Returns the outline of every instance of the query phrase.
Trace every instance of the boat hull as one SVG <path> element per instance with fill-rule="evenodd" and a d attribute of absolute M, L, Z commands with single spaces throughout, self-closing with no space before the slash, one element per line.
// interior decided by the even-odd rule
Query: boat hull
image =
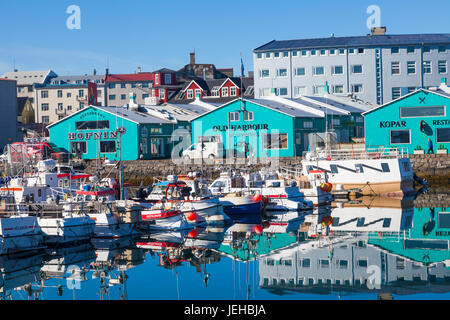
<path fill-rule="evenodd" d="M 71 218 L 39 218 L 39 224 L 44 235 L 45 243 L 49 244 L 68 243 L 82 241 L 89 239 L 94 236 L 95 222 L 88 217 L 75 217 Z"/>
<path fill-rule="evenodd" d="M 43 236 L 36 217 L 13 217 L 9 218 L 0 218 L 0 255 L 32 251 L 39 249 L 43 247 Z"/>

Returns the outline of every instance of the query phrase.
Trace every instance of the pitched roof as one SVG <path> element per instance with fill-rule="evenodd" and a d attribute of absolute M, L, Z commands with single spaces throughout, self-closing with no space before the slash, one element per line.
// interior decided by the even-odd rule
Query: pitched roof
<path fill-rule="evenodd" d="M 75 83 L 80 80 L 83 81 L 94 82 L 98 80 L 104 81 L 105 77 L 105 75 L 75 75 L 73 76 L 58 76 L 54 78 L 52 78 L 51 82 L 53 83 L 61 81 L 61 82 L 66 83 Z"/>
<path fill-rule="evenodd" d="M 32 85 L 35 83 L 43 84 L 47 81 L 48 77 L 54 77 L 58 76 L 51 70 L 46 70 L 42 71 L 24 71 L 10 72 L 6 73 L 1 77 L 3 78 L 12 80 L 16 80 L 18 86 L 27 85 Z"/>
<path fill-rule="evenodd" d="M 105 81 L 106 82 L 120 82 L 149 81 L 153 81 L 154 77 L 153 73 L 145 72 L 142 73 L 130 74 L 111 74 L 106 76 Z"/>
<path fill-rule="evenodd" d="M 436 44 L 446 44 L 450 43 L 450 34 L 415 34 L 393 35 L 372 35 L 362 36 L 340 37 L 333 37 L 309 39 L 278 40 L 273 40 L 253 50 L 255 52 L 260 52 L 276 50 L 285 50 L 311 48 L 336 47 L 376 46 L 390 46 Z"/>

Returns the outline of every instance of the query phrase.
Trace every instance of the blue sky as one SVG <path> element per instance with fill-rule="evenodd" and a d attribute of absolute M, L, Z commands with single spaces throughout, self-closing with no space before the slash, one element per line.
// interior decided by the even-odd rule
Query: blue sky
<path fill-rule="evenodd" d="M 381 23 L 392 34 L 419 33 L 450 33 L 448 14 L 450 10 L 450 0 L 415 1 L 356 0 L 288 1 L 248 0 L 210 1 L 200 0 L 190 1 L 174 0 L 170 1 L 138 0 L 121 1 L 115 0 L 72 0 L 14 1 L 0 0 L 0 75 L 13 69 L 14 65 L 20 70 L 32 70 L 51 69 L 62 75 L 91 73 L 94 68 L 100 73 L 104 73 L 108 60 L 111 73 L 133 73 L 139 65 L 145 71 L 152 71 L 162 67 L 178 69 L 189 62 L 189 53 L 195 49 L 198 63 L 214 63 L 217 68 L 233 67 L 238 75 L 240 68 L 240 53 L 242 53 L 246 71 L 253 69 L 251 50 L 274 39 L 278 40 L 299 38 L 326 37 L 333 33 L 337 36 L 362 35 L 369 33 L 366 23 L 369 16 L 366 11 L 370 5 L 378 5 L 381 10 Z M 65 24 L 69 16 L 65 11 L 69 5 L 78 5 L 81 10 L 81 30 L 68 30 Z"/>

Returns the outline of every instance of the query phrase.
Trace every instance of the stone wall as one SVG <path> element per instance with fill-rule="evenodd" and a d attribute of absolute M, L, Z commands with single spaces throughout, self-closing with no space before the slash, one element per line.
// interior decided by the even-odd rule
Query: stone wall
<path fill-rule="evenodd" d="M 426 179 L 431 185 L 442 186 L 450 187 L 450 156 L 445 154 L 415 155 L 413 153 L 410 157 L 413 170 L 418 176 Z"/>

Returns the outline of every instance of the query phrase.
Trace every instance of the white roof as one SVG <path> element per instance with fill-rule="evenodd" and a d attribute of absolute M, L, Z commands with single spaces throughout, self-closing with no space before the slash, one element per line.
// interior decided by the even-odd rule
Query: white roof
<path fill-rule="evenodd" d="M 24 71 L 10 72 L 6 73 L 1 77 L 7 79 L 16 80 L 18 86 L 28 85 L 32 85 L 35 83 L 44 84 L 48 77 L 48 76 L 52 76 L 56 77 L 57 75 L 51 70 L 46 70 L 42 71 Z"/>

